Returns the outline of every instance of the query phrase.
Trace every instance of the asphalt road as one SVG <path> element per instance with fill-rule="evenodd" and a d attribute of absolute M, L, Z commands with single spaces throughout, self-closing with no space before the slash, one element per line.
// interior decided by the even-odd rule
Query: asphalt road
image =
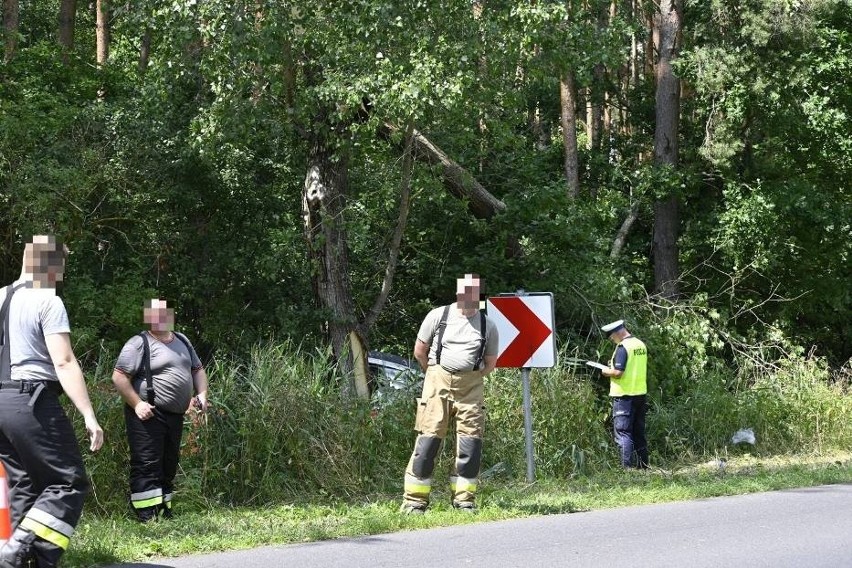
<path fill-rule="evenodd" d="M 523 519 L 328 541 L 152 561 L 145 564 L 121 564 L 110 568 L 275 568 L 392 567 L 417 568 L 493 567 L 500 568 L 562 567 L 726 567 L 773 568 L 852 567 L 852 483 L 756 494 Z"/>

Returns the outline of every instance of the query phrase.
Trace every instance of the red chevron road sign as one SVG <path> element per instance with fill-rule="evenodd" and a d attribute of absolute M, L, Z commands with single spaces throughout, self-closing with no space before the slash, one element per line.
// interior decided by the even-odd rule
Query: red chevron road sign
<path fill-rule="evenodd" d="M 552 293 L 528 293 L 516 295 L 506 295 L 487 298 L 487 315 L 496 323 L 499 335 L 497 367 L 510 368 L 547 368 L 555 366 L 556 362 L 555 340 L 553 332 L 554 324 L 553 297 Z"/>

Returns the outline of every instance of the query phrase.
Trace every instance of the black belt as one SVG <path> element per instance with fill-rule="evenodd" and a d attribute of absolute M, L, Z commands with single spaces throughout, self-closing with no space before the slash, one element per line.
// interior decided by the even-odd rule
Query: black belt
<path fill-rule="evenodd" d="M 452 374 L 456 374 L 456 375 L 464 373 L 469 373 L 479 370 L 475 368 L 468 370 L 464 370 L 452 371 L 448 369 L 442 365 L 437 365 L 446 372 Z"/>
<path fill-rule="evenodd" d="M 34 406 L 38 398 L 45 389 L 56 394 L 60 394 L 64 391 L 61 385 L 58 381 L 42 380 L 22 380 L 20 381 L 4 381 L 0 382 L 0 392 L 15 392 L 32 395 L 28 404 L 30 406 Z"/>

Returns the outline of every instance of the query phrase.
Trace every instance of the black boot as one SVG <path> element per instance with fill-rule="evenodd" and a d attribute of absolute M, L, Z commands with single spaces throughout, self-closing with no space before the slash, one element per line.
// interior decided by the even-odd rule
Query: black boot
<path fill-rule="evenodd" d="M 137 518 L 139 522 L 145 523 L 153 521 L 157 519 L 157 515 L 159 510 L 159 506 L 153 506 L 137 509 L 135 509 L 135 513 Z"/>
<path fill-rule="evenodd" d="M 0 549 L 0 568 L 26 568 L 31 565 L 32 555 L 32 544 L 35 539 L 35 534 L 20 528 L 17 528 L 11 537 Z"/>

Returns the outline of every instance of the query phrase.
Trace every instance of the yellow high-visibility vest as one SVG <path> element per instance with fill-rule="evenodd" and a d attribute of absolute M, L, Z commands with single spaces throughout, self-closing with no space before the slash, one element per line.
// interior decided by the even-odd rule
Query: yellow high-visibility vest
<path fill-rule="evenodd" d="M 617 378 L 611 376 L 610 387 L 610 396 L 630 396 L 647 394 L 647 350 L 645 345 L 640 339 L 628 335 L 619 345 L 623 346 L 627 352 L 627 364 L 621 376 Z M 615 351 L 610 361 L 610 368 L 614 365 Z"/>

